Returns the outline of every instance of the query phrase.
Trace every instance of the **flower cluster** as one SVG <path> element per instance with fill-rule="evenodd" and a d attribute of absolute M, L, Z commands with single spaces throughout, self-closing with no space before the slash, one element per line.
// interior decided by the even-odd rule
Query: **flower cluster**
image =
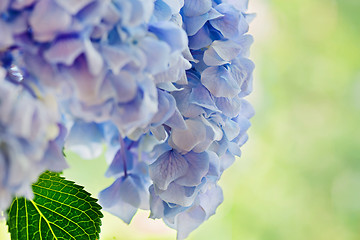
<path fill-rule="evenodd" d="M 17 195 L 31 196 L 30 185 L 43 170 L 51 169 L 60 171 L 66 167 L 61 151 L 64 146 L 85 158 L 94 158 L 102 153 L 103 145 L 107 145 L 106 156 L 109 166 L 105 176 L 115 178 L 114 183 L 99 194 L 100 202 L 105 209 L 129 223 L 138 209 L 151 209 L 150 218 L 162 218 L 166 224 L 178 231 L 178 238 L 182 239 L 212 215 L 223 200 L 222 189 L 216 184 L 224 171 L 241 155 L 240 146 L 245 143 L 253 111 L 249 103 L 243 98 L 251 92 L 253 64 L 248 58 L 252 37 L 246 34 L 252 15 L 246 14 L 247 0 L 86 0 L 80 1 L 58 0 L 6 0 L 0 2 L 0 70 L 0 210 L 7 207 L 12 196 Z"/>

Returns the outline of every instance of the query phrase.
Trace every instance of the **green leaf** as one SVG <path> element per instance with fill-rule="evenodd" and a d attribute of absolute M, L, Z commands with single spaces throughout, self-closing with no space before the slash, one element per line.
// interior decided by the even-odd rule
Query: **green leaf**
<path fill-rule="evenodd" d="M 11 206 L 8 211 L 8 219 L 7 223 L 12 240 L 39 240 L 37 239 L 49 240 L 53 239 L 58 240 L 68 240 L 73 239 L 80 240 L 94 240 L 99 238 L 102 214 L 100 211 L 101 206 L 97 204 L 97 200 L 93 198 L 80 186 L 76 185 L 72 182 L 66 180 L 57 173 L 47 171 L 40 176 L 38 182 L 32 185 L 34 196 L 34 200 L 28 200 L 24 198 L 15 198 Z"/>

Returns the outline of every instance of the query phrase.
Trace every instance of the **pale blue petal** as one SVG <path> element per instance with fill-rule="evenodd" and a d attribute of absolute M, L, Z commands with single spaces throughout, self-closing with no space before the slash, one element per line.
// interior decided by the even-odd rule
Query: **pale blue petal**
<path fill-rule="evenodd" d="M 58 32 L 64 31 L 68 29 L 71 23 L 71 15 L 52 1 L 46 0 L 40 0 L 35 6 L 29 19 L 29 23 L 32 29 L 34 38 L 38 41 L 43 42 L 49 41 L 53 40 Z"/>
<path fill-rule="evenodd" d="M 130 204 L 129 204 L 125 202 L 119 202 L 119 203 L 111 207 L 106 208 L 105 206 L 104 209 L 104 210 L 118 217 L 122 220 L 127 224 L 129 224 L 136 213 L 138 209 Z"/>
<path fill-rule="evenodd" d="M 121 150 L 121 149 L 117 151 L 110 165 L 105 174 L 106 177 L 118 177 L 124 174 L 125 169 L 124 168 L 124 164 L 126 164 L 126 170 L 131 170 L 133 167 L 133 163 L 134 159 L 133 158 L 133 154 L 129 151 L 125 150 L 124 154 Z M 126 162 L 126 163 L 123 162 L 127 161 Z"/>
<path fill-rule="evenodd" d="M 232 120 L 228 119 L 225 124 L 222 128 L 228 140 L 231 141 L 239 135 L 240 131 L 240 127 L 237 122 L 236 122 Z"/>
<path fill-rule="evenodd" d="M 223 97 L 215 98 L 215 101 L 216 105 L 221 112 L 228 117 L 232 117 L 230 118 L 237 116 L 240 112 L 242 108 L 241 107 L 241 99 L 237 96 L 233 97 L 235 98 L 227 98 Z"/>
<path fill-rule="evenodd" d="M 149 31 L 153 33 L 162 41 L 164 41 L 171 47 L 172 51 L 183 51 L 186 47 L 188 43 L 187 35 L 183 29 L 179 27 L 175 24 L 170 22 L 159 22 L 155 24 L 151 24 L 149 27 Z"/>
<path fill-rule="evenodd" d="M 101 95 L 104 96 L 108 95 L 109 98 L 115 97 L 116 101 L 119 103 L 125 103 L 129 102 L 135 98 L 138 93 L 138 86 L 136 80 L 136 79 L 131 73 L 126 71 L 123 71 L 116 75 L 115 75 L 111 73 L 108 73 L 101 87 Z"/>
<path fill-rule="evenodd" d="M 67 11 L 73 15 L 74 15 L 77 13 L 87 5 L 90 3 L 96 1 L 94 0 L 79 0 L 75 1 L 71 0 L 55 0 L 55 1 L 58 5 L 62 7 Z"/>
<path fill-rule="evenodd" d="M 208 26 L 206 25 L 200 29 L 195 35 L 191 36 L 189 36 L 189 48 L 193 50 L 197 50 L 208 46 L 213 42 L 212 38 L 210 36 L 210 31 Z"/>
<path fill-rule="evenodd" d="M 184 15 L 190 17 L 202 15 L 206 13 L 211 10 L 212 5 L 212 1 L 210 0 L 185 0 L 184 3 L 183 11 Z"/>
<path fill-rule="evenodd" d="M 115 75 L 119 73 L 124 66 L 129 63 L 132 59 L 130 51 L 127 49 L 119 46 L 115 47 L 109 45 L 101 46 L 101 50 L 105 60 Z"/>
<path fill-rule="evenodd" d="M 194 17 L 184 17 L 184 22 L 188 36 L 192 36 L 196 34 L 204 25 L 209 19 L 209 17 L 208 13 Z"/>
<path fill-rule="evenodd" d="M 176 103 L 174 97 L 168 93 L 164 91 L 158 90 L 158 111 L 155 115 L 152 120 L 152 126 L 157 126 L 167 121 L 175 112 L 176 107 Z"/>
<path fill-rule="evenodd" d="M 145 69 L 147 71 L 152 74 L 156 74 L 166 70 L 169 62 L 169 58 L 171 49 L 170 49 L 169 45 L 164 42 L 160 41 L 157 40 L 153 38 L 147 37 L 148 38 L 144 38 L 140 43 L 139 41 L 139 46 L 144 52 L 146 56 L 147 61 L 147 65 Z"/>
<path fill-rule="evenodd" d="M 220 159 L 216 153 L 211 151 L 207 151 L 209 158 L 209 170 L 207 176 L 208 177 L 212 177 L 216 180 L 218 180 L 220 177 Z"/>
<path fill-rule="evenodd" d="M 188 162 L 189 166 L 189 169 L 187 173 L 183 176 L 177 179 L 175 182 L 180 185 L 189 187 L 196 186 L 200 184 L 202 179 L 207 173 L 209 169 L 209 157 L 207 153 L 206 152 L 198 153 L 190 152 L 183 156 Z"/>
<path fill-rule="evenodd" d="M 210 187 L 205 193 L 199 194 L 199 204 L 206 214 L 206 219 L 215 214 L 217 207 L 222 203 L 224 199 L 223 194 L 221 187 L 214 185 L 215 186 L 210 186 Z"/>
<path fill-rule="evenodd" d="M 184 207 L 188 207 L 192 205 L 199 191 L 200 191 L 201 185 L 197 187 L 185 187 L 172 182 L 168 187 L 166 190 L 161 190 L 156 188 L 156 185 L 155 188 L 155 193 L 157 193 L 163 201 L 169 202 L 171 203 L 180 205 Z"/>
<path fill-rule="evenodd" d="M 214 102 L 214 98 L 212 97 L 210 93 L 203 85 L 199 84 L 198 85 L 198 86 L 192 89 L 192 90 L 189 97 L 189 102 L 210 110 L 215 111 L 219 111 Z"/>
<path fill-rule="evenodd" d="M 210 67 L 204 70 L 201 77 L 201 81 L 206 88 L 216 97 L 229 97 L 229 98 L 233 97 L 240 92 L 241 88 L 240 90 L 239 82 L 235 79 L 233 77 L 230 70 L 225 66 L 221 66 L 217 67 Z"/>
<path fill-rule="evenodd" d="M 205 51 L 204 56 L 204 62 L 209 66 L 217 66 L 222 65 L 226 63 L 228 63 L 240 54 L 242 48 L 241 45 L 229 40 L 224 40 L 226 41 L 214 41 L 211 45 L 209 49 Z"/>
<path fill-rule="evenodd" d="M 173 150 L 164 153 L 153 163 L 149 167 L 149 174 L 154 183 L 159 189 L 166 190 L 171 182 L 186 174 L 188 170 L 189 166 L 187 161 L 180 154 Z"/>
<path fill-rule="evenodd" d="M 164 210 L 165 208 L 164 203 L 161 198 L 157 195 L 155 193 L 154 187 L 152 184 L 149 189 L 150 195 L 150 210 L 151 210 L 149 218 L 156 219 L 160 219 L 164 217 Z"/>
<path fill-rule="evenodd" d="M 182 8 L 184 4 L 184 0 L 163 0 L 172 10 L 173 13 L 179 13 L 181 8 Z"/>
<path fill-rule="evenodd" d="M 234 39 L 241 36 L 243 34 L 247 32 L 249 27 L 247 22 L 242 14 L 232 6 L 228 4 L 224 3 L 215 7 L 216 10 L 222 14 L 224 14 L 224 17 L 221 17 L 210 21 L 211 25 L 216 29 L 221 32 L 222 35 L 226 38 L 230 39 Z"/>
<path fill-rule="evenodd" d="M 183 117 L 177 108 L 176 107 L 174 113 L 165 123 L 165 124 L 173 129 L 187 130 L 187 126 Z"/>
<path fill-rule="evenodd" d="M 202 122 L 198 120 L 186 119 L 188 120 L 185 120 L 187 126 L 187 130 L 174 129 L 172 130 L 171 135 L 171 139 L 172 141 L 180 152 L 188 152 L 192 150 L 196 145 L 204 141 L 206 137 L 206 128 Z"/>
<path fill-rule="evenodd" d="M 221 168 L 221 172 L 225 171 L 224 170 L 228 168 L 234 163 L 236 158 L 235 157 L 231 152 L 227 151 L 226 150 L 225 154 L 220 157 Z"/>
<path fill-rule="evenodd" d="M 251 93 L 252 89 L 252 85 L 253 75 L 252 75 L 254 68 L 254 64 L 251 60 L 244 58 L 237 58 L 233 60 L 231 65 L 230 66 L 231 75 L 241 87 L 241 91 L 239 95 L 239 97 L 244 97 Z"/>
<path fill-rule="evenodd" d="M 57 41 L 44 53 L 44 57 L 49 63 L 58 64 L 56 63 L 61 63 L 69 66 L 72 65 L 76 58 L 84 51 L 84 47 L 82 42 L 80 39 L 76 38 L 67 38 L 69 39 L 65 39 Z"/>
<path fill-rule="evenodd" d="M 177 238 L 178 240 L 182 240 L 187 238 L 189 234 L 202 224 L 206 219 L 206 214 L 204 210 L 200 207 L 198 206 L 194 206 L 185 212 L 178 215 L 176 220 Z"/>
<path fill-rule="evenodd" d="M 204 113 L 204 111 L 201 107 L 194 104 L 191 104 L 188 99 L 189 99 L 191 91 L 191 88 L 184 88 L 182 91 L 172 92 L 172 94 L 174 97 L 177 103 L 177 106 L 179 110 L 184 117 L 193 118 L 194 118 Z"/>
<path fill-rule="evenodd" d="M 170 20 L 170 19 L 172 15 L 172 11 L 169 5 L 167 5 L 164 1 L 160 0 L 156 0 L 154 4 L 154 12 L 153 14 L 155 18 L 156 16 L 157 21 L 166 21 Z"/>

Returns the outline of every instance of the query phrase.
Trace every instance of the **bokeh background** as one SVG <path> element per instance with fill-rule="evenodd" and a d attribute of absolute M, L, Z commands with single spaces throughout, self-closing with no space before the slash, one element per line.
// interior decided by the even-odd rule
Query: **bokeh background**
<path fill-rule="evenodd" d="M 253 104 L 257 113 L 252 120 L 252 127 L 249 132 L 250 140 L 243 148 L 243 155 L 223 176 L 220 183 L 224 190 L 225 201 L 218 209 L 216 215 L 212 217 L 189 236 L 190 240 L 216 239 L 231 240 L 360 240 L 360 0 L 250 0 L 249 12 L 257 12 L 257 17 L 251 25 L 251 32 L 256 39 L 252 49 L 252 59 L 256 62 L 254 92 L 249 99 Z M 148 212 L 139 212 L 129 226 L 113 216 L 105 213 L 101 240 L 166 240 L 175 239 L 176 233 L 165 226 L 162 222 L 148 219 Z M 90 161 L 82 160 L 68 152 L 71 169 L 64 172 L 66 177 L 78 182 L 95 195 L 102 189 L 111 184 L 112 180 L 103 178 L 106 167 L 105 160 L 101 158 Z M 4 222 L 0 222 L 0 240 L 9 240 Z"/>

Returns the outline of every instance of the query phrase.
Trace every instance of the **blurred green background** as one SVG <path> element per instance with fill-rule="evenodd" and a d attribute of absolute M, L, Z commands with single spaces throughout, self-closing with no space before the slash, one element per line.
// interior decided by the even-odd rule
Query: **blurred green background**
<path fill-rule="evenodd" d="M 256 12 L 258 16 L 251 25 L 251 32 L 255 38 L 255 43 L 252 48 L 252 58 L 256 64 L 254 92 L 249 99 L 253 104 L 257 113 L 252 120 L 253 126 L 249 132 L 250 140 L 243 148 L 243 156 L 224 174 L 220 184 L 224 190 L 225 202 L 218 208 L 217 213 L 190 235 L 190 240 L 214 239 L 231 240 L 360 240 L 360 39 L 360 0 L 250 0 L 250 12 Z M 148 219 L 148 212 L 139 212 L 129 227 L 118 219 L 106 213 L 103 221 L 102 240 L 125 240 L 175 239 L 176 233 L 165 226 L 162 222 Z M 112 180 L 103 178 L 106 167 L 104 159 L 84 161 L 69 153 L 69 159 L 72 169 L 65 171 L 65 175 L 83 185 L 96 196 L 97 192 L 110 184 Z M 0 222 L 0 239 L 5 240 L 9 239 L 4 222 Z"/>

